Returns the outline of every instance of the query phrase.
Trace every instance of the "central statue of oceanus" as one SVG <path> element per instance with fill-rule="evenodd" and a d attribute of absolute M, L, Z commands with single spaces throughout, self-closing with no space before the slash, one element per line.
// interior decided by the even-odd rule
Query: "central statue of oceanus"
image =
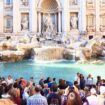
<path fill-rule="evenodd" d="M 46 15 L 48 16 L 43 20 L 43 27 L 42 32 L 46 38 L 51 39 L 52 39 L 54 35 L 56 35 L 57 32 L 56 27 L 53 23 L 52 19 L 50 14 Z"/>

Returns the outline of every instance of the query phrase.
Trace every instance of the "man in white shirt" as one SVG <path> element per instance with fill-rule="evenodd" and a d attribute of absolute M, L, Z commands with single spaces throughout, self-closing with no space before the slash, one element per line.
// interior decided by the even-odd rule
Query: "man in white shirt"
<path fill-rule="evenodd" d="M 10 74 L 7 79 L 7 83 L 8 85 L 13 84 L 13 80 Z"/>

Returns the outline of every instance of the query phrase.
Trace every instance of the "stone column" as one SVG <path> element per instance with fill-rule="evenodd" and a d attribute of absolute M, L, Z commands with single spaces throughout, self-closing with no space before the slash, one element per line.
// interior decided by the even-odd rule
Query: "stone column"
<path fill-rule="evenodd" d="M 21 15 L 19 9 L 20 11 L 20 2 L 17 0 L 13 0 L 13 32 L 16 33 L 20 32 L 21 30 Z"/>
<path fill-rule="evenodd" d="M 80 0 L 79 2 L 80 10 L 78 16 L 79 14 L 78 19 L 79 17 L 79 23 L 78 21 L 79 25 L 78 23 L 79 32 L 82 33 L 86 32 L 86 0 Z"/>
<path fill-rule="evenodd" d="M 63 4 L 62 7 L 63 7 L 62 14 L 62 30 L 65 35 L 67 33 L 70 32 L 70 17 L 69 4 L 69 0 L 63 0 L 62 3 Z"/>
<path fill-rule="evenodd" d="M 59 12 L 58 15 L 58 33 L 61 34 L 61 12 Z"/>
<path fill-rule="evenodd" d="M 39 33 L 41 33 L 41 12 L 38 13 L 38 18 L 39 20 L 38 19 L 39 29 Z"/>
<path fill-rule="evenodd" d="M 3 15 L 4 17 L 3 8 L 4 7 L 3 2 L 4 0 L 0 0 L 0 33 L 3 33 L 4 24 L 4 20 L 3 17 L 4 19 Z"/>
<path fill-rule="evenodd" d="M 37 20 L 37 8 L 36 10 L 37 6 L 36 0 L 29 0 L 30 9 L 29 16 L 29 26 L 30 32 L 37 33 L 37 25 L 38 27 Z"/>
<path fill-rule="evenodd" d="M 96 33 L 100 31 L 100 4 L 99 6 L 100 2 L 99 0 L 95 0 L 95 8 L 96 6 L 95 10 L 96 8 L 96 14 L 95 12 L 96 16 L 96 23 L 95 21 L 96 25 Z"/>
<path fill-rule="evenodd" d="M 55 26 L 57 22 L 57 17 L 56 13 L 54 14 L 55 20 Z"/>

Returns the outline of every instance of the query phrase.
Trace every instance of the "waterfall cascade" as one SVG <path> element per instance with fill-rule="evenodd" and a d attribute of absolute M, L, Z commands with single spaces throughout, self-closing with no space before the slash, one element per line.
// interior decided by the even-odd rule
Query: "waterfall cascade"
<path fill-rule="evenodd" d="M 60 47 L 43 47 L 41 48 L 36 48 L 34 49 L 35 53 L 35 60 L 43 60 L 47 61 L 54 60 L 58 60 L 63 59 L 63 56 L 64 48 Z"/>

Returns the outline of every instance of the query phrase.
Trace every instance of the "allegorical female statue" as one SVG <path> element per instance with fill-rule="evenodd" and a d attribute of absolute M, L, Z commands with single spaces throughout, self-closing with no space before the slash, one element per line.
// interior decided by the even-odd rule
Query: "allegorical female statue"
<path fill-rule="evenodd" d="M 21 0 L 22 5 L 27 6 L 29 1 L 30 0 Z"/>
<path fill-rule="evenodd" d="M 70 21 L 71 29 L 77 29 L 78 25 L 78 20 L 77 16 L 72 16 Z"/>
<path fill-rule="evenodd" d="M 26 30 L 30 27 L 29 26 L 28 16 L 24 16 L 22 17 L 21 26 L 21 27 L 22 30 Z"/>
<path fill-rule="evenodd" d="M 72 5 L 76 5 L 77 4 L 77 0 L 70 0 L 70 4 Z"/>

